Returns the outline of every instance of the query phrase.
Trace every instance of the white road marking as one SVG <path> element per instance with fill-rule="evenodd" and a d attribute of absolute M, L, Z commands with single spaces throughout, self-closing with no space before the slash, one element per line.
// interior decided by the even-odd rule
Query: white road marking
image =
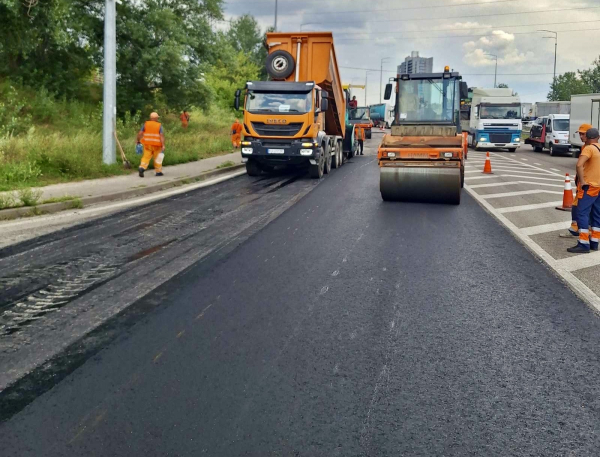
<path fill-rule="evenodd" d="M 523 158 L 520 160 L 527 161 L 528 161 L 528 159 Z"/>
<path fill-rule="evenodd" d="M 550 232 L 557 231 L 563 229 L 567 229 L 569 225 L 570 217 L 569 221 L 553 223 L 529 227 L 521 229 L 521 231 L 524 235 L 531 236 Z"/>
<path fill-rule="evenodd" d="M 553 191 L 541 190 L 526 190 L 528 191 L 523 191 L 507 192 L 494 194 L 484 195 L 480 196 L 481 198 L 486 200 L 495 198 L 499 198 L 516 196 L 536 194 L 544 193 L 560 195 L 563 195 L 564 192 Z"/>
<path fill-rule="evenodd" d="M 465 185 L 465 190 L 487 210 L 491 214 L 513 233 L 528 249 L 540 258 L 562 278 L 577 295 L 593 309 L 596 313 L 600 313 L 600 298 L 580 280 L 574 275 L 561 265 L 560 261 L 555 260 L 552 256 L 545 251 L 526 234 L 525 229 L 520 229 L 513 223 L 496 209 L 484 198 L 471 189 L 469 185 Z M 588 255 L 583 255 L 580 257 L 593 256 L 593 253 Z M 561 223 L 561 228 L 565 228 L 565 224 Z"/>
<path fill-rule="evenodd" d="M 564 185 L 553 184 L 545 183 L 534 182 L 522 181 L 511 181 L 509 182 L 503 182 L 483 184 L 471 186 L 472 189 L 479 188 L 496 187 L 514 185 L 531 185 L 542 186 L 553 187 L 564 188 Z"/>
<path fill-rule="evenodd" d="M 567 258 L 561 259 L 557 261 L 560 266 L 567 271 L 571 272 L 587 268 L 596 266 L 600 264 L 600 252 L 592 252 L 592 253 L 583 255 L 579 255 Z M 574 236 L 573 245 L 575 245 L 576 239 Z"/>
<path fill-rule="evenodd" d="M 549 169 L 555 172 L 560 172 L 561 170 L 555 168 L 551 168 Z"/>
<path fill-rule="evenodd" d="M 564 187 L 564 178 L 555 178 L 557 177 L 549 178 L 533 176 L 524 176 L 508 174 L 503 174 L 502 177 L 520 178 L 529 179 L 533 179 L 549 181 L 558 182 L 563 182 L 563 185 L 560 187 Z"/>
<path fill-rule="evenodd" d="M 465 179 L 469 181 L 469 182 L 475 180 L 488 179 L 497 178 L 501 176 L 502 175 L 485 175 L 481 176 L 465 176 Z"/>
<path fill-rule="evenodd" d="M 540 163 L 534 163 L 534 165 L 541 166 L 543 165 Z"/>
<path fill-rule="evenodd" d="M 508 207 L 501 208 L 497 209 L 499 213 L 503 214 L 531 210 L 554 207 L 562 205 L 562 201 L 558 201 L 556 202 L 550 202 L 544 203 L 523 205 Z"/>

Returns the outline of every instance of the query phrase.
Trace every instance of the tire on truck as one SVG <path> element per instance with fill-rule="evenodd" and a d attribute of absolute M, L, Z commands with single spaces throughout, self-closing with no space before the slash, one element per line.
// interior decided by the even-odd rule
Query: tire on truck
<path fill-rule="evenodd" d="M 262 170 L 260 166 L 255 160 L 249 159 L 247 163 L 246 164 L 246 170 L 248 175 L 252 177 L 260 176 Z"/>
<path fill-rule="evenodd" d="M 269 75 L 275 79 L 285 79 L 293 74 L 295 70 L 295 61 L 293 56 L 288 52 L 284 50 L 277 50 L 267 56 L 266 63 L 266 70 Z"/>

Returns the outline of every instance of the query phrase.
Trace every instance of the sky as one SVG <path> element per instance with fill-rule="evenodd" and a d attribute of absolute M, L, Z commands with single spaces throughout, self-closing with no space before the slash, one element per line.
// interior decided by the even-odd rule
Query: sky
<path fill-rule="evenodd" d="M 434 72 L 441 71 L 446 64 L 461 74 L 470 87 L 493 87 L 496 59 L 488 54 L 498 55 L 498 83 L 505 83 L 520 94 L 523 102 L 545 101 L 553 78 L 555 41 L 552 33 L 538 31 L 547 30 L 558 32 L 557 74 L 590 67 L 593 61 L 600 56 L 600 0 L 300 0 L 278 0 L 278 30 L 285 32 L 300 31 L 333 31 L 338 62 L 343 82 L 363 86 L 367 80 L 367 104 L 379 103 L 381 59 L 385 59 L 383 77 L 384 82 L 395 75 L 397 66 L 413 51 L 419 51 L 422 57 L 434 57 Z M 225 19 L 234 19 L 243 14 L 252 14 L 264 30 L 274 23 L 275 0 L 225 0 Z M 355 91 L 360 99 L 364 99 L 364 91 Z"/>

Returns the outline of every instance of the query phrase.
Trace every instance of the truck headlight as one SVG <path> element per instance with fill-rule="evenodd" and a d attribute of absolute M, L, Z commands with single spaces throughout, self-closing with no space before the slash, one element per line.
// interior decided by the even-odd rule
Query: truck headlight
<path fill-rule="evenodd" d="M 241 145 L 244 146 L 250 146 L 251 144 L 252 143 L 248 141 L 245 141 L 241 142 Z"/>
<path fill-rule="evenodd" d="M 479 141 L 483 142 L 487 141 L 487 138 L 485 137 L 481 137 Z"/>
<path fill-rule="evenodd" d="M 307 148 L 316 147 L 317 144 L 315 143 L 305 142 L 307 143 L 303 143 L 300 145 L 304 148 Z"/>
<path fill-rule="evenodd" d="M 521 141 L 521 138 L 519 137 L 515 138 L 514 137 L 514 142 L 515 142 L 517 143 Z"/>
<path fill-rule="evenodd" d="M 309 156 L 313 155 L 313 149 L 301 149 L 300 152 L 301 155 L 304 156 Z"/>
<path fill-rule="evenodd" d="M 387 157 L 394 158 L 396 157 L 396 153 L 392 152 L 388 152 L 387 155 Z"/>
<path fill-rule="evenodd" d="M 245 154 L 252 154 L 253 152 L 253 148 L 242 148 L 242 153 Z"/>

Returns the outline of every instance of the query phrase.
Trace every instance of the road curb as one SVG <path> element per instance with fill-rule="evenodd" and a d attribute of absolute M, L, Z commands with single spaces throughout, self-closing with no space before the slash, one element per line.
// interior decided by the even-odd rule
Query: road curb
<path fill-rule="evenodd" d="M 172 188 L 203 181 L 215 177 L 239 170 L 245 167 L 244 163 L 228 167 L 207 171 L 196 175 L 192 175 L 153 185 L 146 187 L 134 189 L 102 195 L 78 198 L 63 202 L 51 203 L 34 206 L 5 209 L 0 211 L 0 220 L 11 220 L 23 217 L 27 217 L 57 213 L 66 210 L 75 209 L 99 203 L 122 200 L 142 196 Z"/>

